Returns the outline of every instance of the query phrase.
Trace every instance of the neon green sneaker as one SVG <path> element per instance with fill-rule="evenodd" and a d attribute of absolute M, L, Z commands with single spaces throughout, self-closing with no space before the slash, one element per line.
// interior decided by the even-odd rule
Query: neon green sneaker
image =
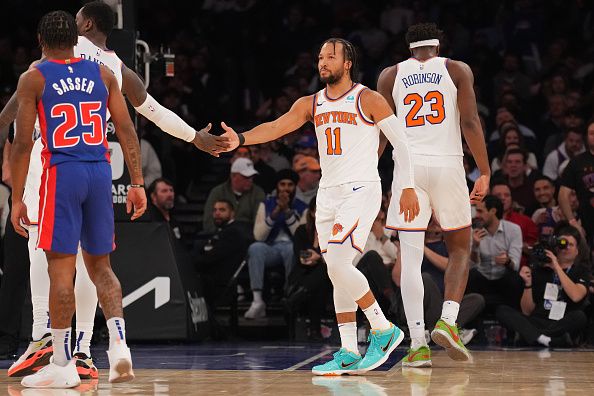
<path fill-rule="evenodd" d="M 371 330 L 369 337 L 370 344 L 364 357 L 359 365 L 359 371 L 360 373 L 372 370 L 382 365 L 388 358 L 391 353 L 402 341 L 404 337 L 404 333 L 396 326 L 390 322 L 391 327 L 386 330 Z"/>
<path fill-rule="evenodd" d="M 334 359 L 324 364 L 315 366 L 311 369 L 314 375 L 334 376 L 339 376 L 343 374 L 357 374 L 359 365 L 362 359 L 361 355 L 351 352 L 344 348 L 342 348 L 333 354 Z"/>
<path fill-rule="evenodd" d="M 445 348 L 448 355 L 451 359 L 458 361 L 468 361 L 471 357 L 470 353 L 466 347 L 465 347 L 460 338 L 457 326 L 451 326 L 441 319 L 436 324 L 434 329 L 431 334 L 432 340 L 437 344 Z"/>
<path fill-rule="evenodd" d="M 402 363 L 402 367 L 415 367 L 419 368 L 424 367 L 432 367 L 431 354 L 430 348 L 426 344 L 416 349 L 409 348 L 407 355 L 403 358 Z"/>

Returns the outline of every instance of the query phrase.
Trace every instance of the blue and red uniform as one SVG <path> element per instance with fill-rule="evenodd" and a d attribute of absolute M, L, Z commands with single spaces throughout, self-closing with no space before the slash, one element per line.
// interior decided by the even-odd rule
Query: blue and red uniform
<path fill-rule="evenodd" d="M 108 90 L 101 77 L 99 65 L 93 62 L 77 58 L 59 61 L 49 60 L 35 66 L 45 79 L 45 85 L 41 99 L 37 106 L 43 148 L 42 153 L 43 173 L 40 191 L 38 248 L 60 253 L 77 254 L 79 241 L 85 251 L 94 255 L 108 254 L 114 247 L 114 220 L 112 198 L 112 176 L 106 134 Z"/>

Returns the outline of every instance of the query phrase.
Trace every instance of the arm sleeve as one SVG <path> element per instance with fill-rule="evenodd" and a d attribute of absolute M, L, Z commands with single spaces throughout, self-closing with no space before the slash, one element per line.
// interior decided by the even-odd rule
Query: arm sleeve
<path fill-rule="evenodd" d="M 394 152 L 395 164 L 400 174 L 401 185 L 398 187 L 405 188 L 414 188 L 414 175 L 410 150 L 409 147 L 408 140 L 404 131 L 395 115 L 392 115 L 382 120 L 378 124 L 384 134 L 393 146 Z"/>
<path fill-rule="evenodd" d="M 164 107 L 149 94 L 147 92 L 147 97 L 143 104 L 135 108 L 138 112 L 154 123 L 165 132 L 171 135 L 190 143 L 195 138 L 196 131 L 175 113 Z"/>
<path fill-rule="evenodd" d="M 254 225 L 254 237 L 256 241 L 265 241 L 269 234 L 271 230 L 274 223 L 266 214 L 265 207 L 264 203 L 260 203 L 258 209 L 255 220 Z"/>

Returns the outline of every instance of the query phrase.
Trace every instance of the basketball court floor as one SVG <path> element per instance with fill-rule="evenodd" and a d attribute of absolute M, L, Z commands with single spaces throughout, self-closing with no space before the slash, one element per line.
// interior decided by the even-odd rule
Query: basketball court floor
<path fill-rule="evenodd" d="M 398 348 L 381 368 L 364 376 L 338 377 L 315 377 L 309 372 L 312 366 L 329 360 L 335 350 L 319 344 L 243 343 L 229 344 L 221 343 L 190 345 L 132 345 L 136 376 L 135 382 L 111 385 L 107 380 L 107 359 L 102 346 L 93 349 L 100 372 L 100 381 L 84 380 L 82 385 L 71 390 L 36 390 L 23 388 L 17 379 L 8 378 L 5 373 L 12 361 L 0 361 L 0 395 L 20 396 L 87 395 L 113 396 L 118 395 L 213 395 L 217 394 L 240 395 L 356 395 L 373 396 L 396 395 L 491 395 L 506 394 L 529 395 L 594 395 L 594 350 L 503 349 L 499 348 L 473 350 L 473 363 L 461 363 L 450 360 L 442 349 L 434 349 L 434 367 L 430 369 L 402 369 L 400 362 L 405 353 L 404 349 Z"/>

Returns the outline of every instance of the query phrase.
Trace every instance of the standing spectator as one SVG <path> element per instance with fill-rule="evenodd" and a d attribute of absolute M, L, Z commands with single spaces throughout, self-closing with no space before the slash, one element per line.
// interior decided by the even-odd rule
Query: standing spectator
<path fill-rule="evenodd" d="M 543 174 L 553 180 L 557 180 L 568 161 L 575 157 L 575 156 L 584 152 L 585 150 L 583 142 L 583 136 L 580 130 L 576 129 L 569 129 L 565 131 L 565 137 L 563 142 L 559 146 L 546 157 L 543 169 Z"/>
<path fill-rule="evenodd" d="M 587 318 L 583 310 L 583 303 L 587 295 L 587 283 L 589 275 L 583 267 L 575 264 L 575 260 L 578 255 L 578 242 L 581 237 L 578 231 L 574 227 L 568 226 L 561 230 L 559 236 L 567 241 L 566 248 L 554 251 L 546 250 L 546 260 L 538 262 L 533 269 L 524 266 L 519 272 L 524 284 L 524 290 L 520 301 L 521 312 L 516 309 L 505 306 L 498 307 L 496 314 L 498 319 L 507 327 L 517 332 L 530 345 L 538 344 L 548 347 L 561 347 L 574 346 L 570 334 L 586 328 Z"/>
<path fill-rule="evenodd" d="M 565 217 L 571 225 L 582 231 L 582 225 L 591 247 L 594 235 L 594 118 L 588 122 L 587 131 L 587 142 L 588 150 L 572 159 L 568 164 L 561 177 L 561 185 L 559 193 L 559 204 Z M 571 190 L 575 190 L 579 203 L 579 208 L 578 212 L 581 220 L 581 226 L 578 222 L 571 207 L 570 194 Z"/>
<path fill-rule="evenodd" d="M 319 183 L 321 176 L 321 169 L 318 161 L 316 158 L 309 156 L 305 156 L 296 162 L 295 169 L 299 176 L 299 180 L 296 191 L 296 198 L 308 204 L 317 193 Z"/>
<path fill-rule="evenodd" d="M 213 188 L 210 193 L 205 204 L 203 218 L 203 228 L 206 233 L 214 233 L 216 229 L 212 216 L 214 202 L 218 200 L 226 200 L 232 203 L 235 209 L 235 216 L 237 221 L 245 221 L 253 224 L 259 206 L 265 197 L 264 191 L 258 186 L 253 184 L 253 178 L 258 173 L 254 168 L 253 162 L 247 158 L 237 158 L 233 163 L 231 167 L 229 180 Z"/>
<path fill-rule="evenodd" d="M 495 182 L 491 188 L 491 193 L 501 201 L 503 205 L 503 219 L 519 226 L 522 233 L 522 253 L 521 266 L 527 265 L 529 253 L 531 248 L 538 239 L 538 229 L 531 218 L 515 210 L 514 209 L 514 203 L 512 200 L 511 191 L 508 185 L 503 182 Z"/>
<path fill-rule="evenodd" d="M 520 264 L 522 248 L 522 238 L 520 226 L 503 219 L 503 204 L 498 198 L 492 195 L 487 195 L 484 200 L 476 205 L 476 220 L 473 229 L 473 235 L 471 255 L 472 268 L 469 274 L 467 292 L 482 294 L 488 302 L 503 303 L 514 307 L 518 305 L 521 292 L 521 280 L 518 275 Z"/>
<path fill-rule="evenodd" d="M 284 170 L 277 173 L 276 195 L 270 196 L 259 205 L 254 226 L 254 236 L 256 240 L 248 249 L 248 264 L 251 289 L 253 293 L 253 302 L 244 316 L 248 319 L 262 318 L 266 316 L 266 305 L 262 297 L 262 292 L 264 280 L 264 272 L 267 267 L 284 266 L 285 275 L 287 279 L 293 266 L 293 236 L 299 224 L 300 218 L 307 206 L 304 202 L 295 197 L 295 191 L 299 177 L 293 170 Z"/>

